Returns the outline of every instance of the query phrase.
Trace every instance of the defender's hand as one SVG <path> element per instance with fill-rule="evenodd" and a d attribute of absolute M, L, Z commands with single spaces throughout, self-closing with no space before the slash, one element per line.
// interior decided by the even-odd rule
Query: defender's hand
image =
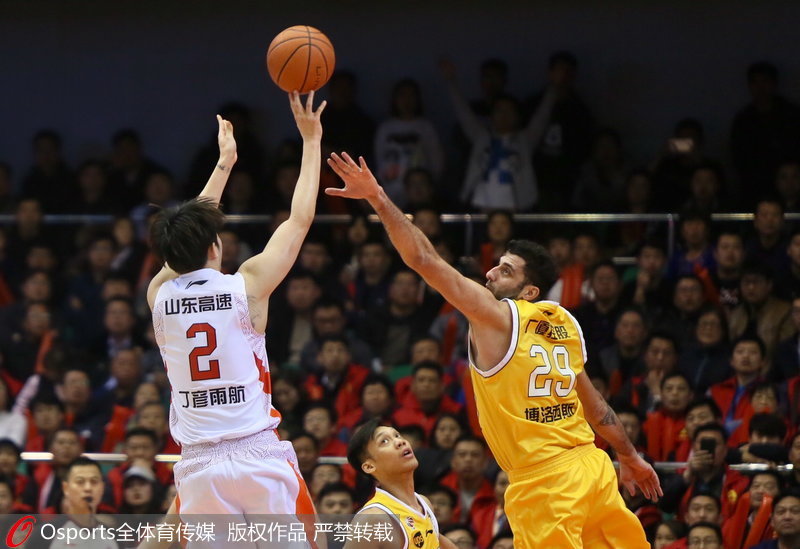
<path fill-rule="evenodd" d="M 326 162 L 345 183 L 345 187 L 340 189 L 330 187 L 325 189 L 325 193 L 332 196 L 355 199 L 371 199 L 378 195 L 380 187 L 377 181 L 367 165 L 363 157 L 359 157 L 359 164 L 355 163 L 347 153 L 343 152 L 341 157 L 334 152 Z"/>

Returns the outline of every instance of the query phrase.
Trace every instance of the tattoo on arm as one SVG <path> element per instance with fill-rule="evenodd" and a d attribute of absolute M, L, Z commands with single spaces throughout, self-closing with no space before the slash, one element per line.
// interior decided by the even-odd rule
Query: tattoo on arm
<path fill-rule="evenodd" d="M 607 406 L 607 411 L 603 418 L 600 420 L 599 425 L 612 425 L 616 424 L 617 420 L 615 413 L 611 407 Z"/>

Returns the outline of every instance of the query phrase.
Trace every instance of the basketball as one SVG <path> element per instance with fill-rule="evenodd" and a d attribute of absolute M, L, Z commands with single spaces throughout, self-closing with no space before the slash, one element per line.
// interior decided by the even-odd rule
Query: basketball
<path fill-rule="evenodd" d="M 314 27 L 299 25 L 287 28 L 276 36 L 271 43 L 266 54 L 266 62 L 269 74 L 276 85 L 286 92 L 297 91 L 302 94 L 317 90 L 326 84 L 332 75 L 335 64 L 335 56 L 333 47 L 327 36 Z"/>

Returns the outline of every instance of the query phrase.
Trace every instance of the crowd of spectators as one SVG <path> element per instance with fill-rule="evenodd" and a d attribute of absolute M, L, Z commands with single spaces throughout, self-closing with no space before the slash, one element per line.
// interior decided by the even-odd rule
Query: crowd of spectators
<path fill-rule="evenodd" d="M 446 148 L 424 111 L 419 83 L 409 79 L 398 82 L 391 95 L 390 117 L 378 124 L 357 105 L 355 75 L 337 72 L 328 88 L 329 105 L 323 116 L 325 149 L 364 154 L 392 198 L 409 212 L 443 257 L 480 283 L 514 236 L 545 240 L 560 269 L 560 279 L 547 295 L 573 312 L 583 330 L 589 358 L 585 367 L 597 389 L 611 402 L 633 443 L 649 460 L 686 463 L 675 470 L 662 470 L 663 498 L 656 504 L 625 492 L 626 504 L 638 515 L 655 547 L 800 547 L 800 472 L 780 475 L 775 468 L 750 476 L 729 467 L 741 463 L 800 466 L 800 237 L 784 216 L 800 209 L 800 109 L 777 93 L 777 71 L 766 62 L 752 65 L 746 75 L 753 100 L 736 115 L 731 132 L 732 169 L 729 174 L 704 146 L 703 126 L 695 119 L 680 120 L 667 147 L 648 166 L 630 166 L 618 131 L 600 126 L 574 87 L 578 60 L 565 51 L 552 56 L 544 88 L 524 102 L 506 93 L 507 69 L 501 60 L 489 60 L 480 67 L 482 97 L 469 103 L 460 93 L 453 64 L 441 63 L 459 125 Z M 83 452 L 123 452 L 127 460 L 104 472 L 104 506 L 124 512 L 164 512 L 174 494 L 171 466 L 155 460 L 157 454 L 181 452 L 169 433 L 169 387 L 143 293 L 160 264 L 148 245 L 148 225 L 156 211 L 196 194 L 215 162 L 215 141 L 197 153 L 185 185 L 148 156 L 135 130 L 117 132 L 108 159 L 85 159 L 74 171 L 61 154 L 61 135 L 45 129 L 33 138 L 34 164 L 19 180 L 0 162 L 0 213 L 14 214 L 0 234 L 0 513 L 61 511 L 68 502 L 69 472 Z M 320 514 L 349 514 L 371 494 L 368 482 L 347 465 L 321 464 L 318 457 L 345 456 L 347 440 L 360 423 L 377 415 L 398 426 L 418 454 L 417 488 L 428 496 L 443 531 L 460 547 L 503 548 L 510 542 L 502 503 L 508 475 L 498 469 L 480 433 L 467 369 L 466 320 L 402 263 L 361 206 L 320 194 L 318 213 L 351 213 L 349 225 L 316 225 L 303 245 L 296 265 L 271 301 L 267 337 L 274 404 L 282 415 L 281 436 L 292 441 Z M 286 215 L 299 169 L 297 143 L 286 142 L 268 156 L 254 135 L 246 107 L 231 103 L 221 113 L 235 125 L 239 159 L 222 201 L 226 214 L 272 213 L 273 223 Z M 560 225 L 534 231 L 514 221 L 514 212 L 561 211 L 629 213 L 680 212 L 679 245 L 669 254 L 664 233 L 647 222 L 629 222 L 568 232 Z M 223 272 L 231 273 L 268 239 L 272 226 L 229 224 L 223 232 Z M 476 249 L 458 247 L 439 215 L 446 210 L 490 213 Z M 710 213 L 741 209 L 754 212 L 752 227 L 711 225 Z M 109 224 L 48 224 L 44 214 L 113 215 Z M 52 451 L 52 461 L 21 463 L 22 451 Z M 622 270 L 610 258 L 619 253 L 635 254 L 635 264 Z M 339 185 L 332 173 L 323 166 L 322 187 Z"/>

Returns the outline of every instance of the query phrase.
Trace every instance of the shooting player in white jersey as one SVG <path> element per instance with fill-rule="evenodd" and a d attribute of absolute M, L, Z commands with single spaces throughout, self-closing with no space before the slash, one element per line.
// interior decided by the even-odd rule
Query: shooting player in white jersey
<path fill-rule="evenodd" d="M 319 119 L 326 103 L 313 110 L 313 91 L 303 106 L 297 93 L 290 94 L 290 105 L 303 141 L 302 163 L 289 218 L 278 227 L 262 252 L 245 261 L 235 275 L 221 274 L 222 243 L 218 235 L 226 219 L 218 207 L 226 182 L 237 157 L 232 124 L 218 117 L 220 160 L 199 197 L 159 213 L 151 229 L 152 245 L 166 263 L 150 283 L 146 297 L 153 312 L 154 330 L 171 385 L 170 427 L 173 438 L 181 444 L 182 459 L 174 466 L 179 514 L 314 514 L 313 504 L 296 464 L 296 457 L 290 443 L 279 440 L 276 431 L 281 415 L 273 408 L 264 333 L 266 328 L 269 297 L 291 268 L 314 217 L 320 174 L 322 126 Z"/>

